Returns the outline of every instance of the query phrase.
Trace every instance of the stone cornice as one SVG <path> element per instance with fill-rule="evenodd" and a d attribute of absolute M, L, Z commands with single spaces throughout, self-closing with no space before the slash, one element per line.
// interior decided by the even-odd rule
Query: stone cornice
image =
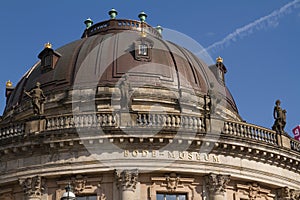
<path fill-rule="evenodd" d="M 267 163 L 289 169 L 290 170 L 299 172 L 300 168 L 300 158 L 296 153 L 289 150 L 264 143 L 257 143 L 254 141 L 239 140 L 234 137 L 229 137 L 225 135 L 219 135 L 218 137 L 213 135 L 210 137 L 206 136 L 186 137 L 188 136 L 176 137 L 170 135 L 166 136 L 162 135 L 156 135 L 152 137 L 138 135 L 110 135 L 78 137 L 78 135 L 71 132 L 69 133 L 59 134 L 53 131 L 40 134 L 40 137 L 33 136 L 33 137 L 24 138 L 22 143 L 18 143 L 18 146 L 14 145 L 5 146 L 0 148 L 0 154 L 3 161 L 12 156 L 14 157 L 23 156 L 27 153 L 27 154 L 31 155 L 35 153 L 45 154 L 49 152 L 54 152 L 63 150 L 68 151 L 76 146 L 76 149 L 87 147 L 99 144 L 112 144 L 127 148 L 128 150 L 143 149 L 145 145 L 150 144 L 156 145 L 156 150 L 170 144 L 186 144 L 186 151 L 197 151 L 201 149 L 205 151 L 206 149 L 219 155 L 230 155 L 244 158 L 243 157 L 260 162 Z M 37 153 L 35 149 L 41 149 Z"/>

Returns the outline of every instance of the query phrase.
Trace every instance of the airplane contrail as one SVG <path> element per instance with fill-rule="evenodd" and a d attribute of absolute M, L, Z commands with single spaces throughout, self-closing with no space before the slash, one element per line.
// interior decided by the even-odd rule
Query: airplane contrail
<path fill-rule="evenodd" d="M 272 26 L 274 27 L 278 25 L 278 24 L 277 20 L 287 14 L 291 13 L 292 9 L 299 7 L 298 3 L 300 3 L 300 0 L 295 0 L 274 11 L 268 15 L 267 15 L 256 20 L 242 27 L 238 28 L 233 32 L 228 35 L 223 39 L 219 41 L 214 43 L 206 48 L 205 50 L 208 52 L 213 52 L 218 50 L 224 48 L 225 45 L 229 45 L 232 41 L 233 42 L 237 41 L 237 39 L 242 38 L 251 34 L 256 30 L 260 30 Z"/>

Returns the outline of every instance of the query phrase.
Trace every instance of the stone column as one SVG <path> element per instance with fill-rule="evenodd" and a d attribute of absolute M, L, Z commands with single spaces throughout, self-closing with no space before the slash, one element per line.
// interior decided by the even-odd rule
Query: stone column
<path fill-rule="evenodd" d="M 206 188 L 209 193 L 209 200 L 225 200 L 226 187 L 230 180 L 230 175 L 224 175 L 211 173 L 205 177 L 205 180 Z"/>
<path fill-rule="evenodd" d="M 132 200 L 136 199 L 136 187 L 138 180 L 138 170 L 136 169 L 134 170 L 126 170 L 122 171 L 116 170 L 115 173 L 116 178 L 117 186 L 120 192 L 121 200 Z"/>
<path fill-rule="evenodd" d="M 36 177 L 32 177 L 24 179 L 20 179 L 19 182 L 23 189 L 24 193 L 24 199 L 27 200 L 41 200 L 42 196 L 42 193 L 44 189 L 42 185 L 42 178 L 39 176 L 34 176 Z"/>

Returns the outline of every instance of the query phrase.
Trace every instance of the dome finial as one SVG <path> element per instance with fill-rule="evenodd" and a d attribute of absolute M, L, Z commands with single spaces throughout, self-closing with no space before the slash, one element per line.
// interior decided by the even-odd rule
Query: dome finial
<path fill-rule="evenodd" d="M 47 42 L 44 46 L 45 49 L 51 49 L 52 48 L 52 44 L 49 42 Z"/>
<path fill-rule="evenodd" d="M 159 24 L 158 26 L 157 24 L 156 29 L 160 34 L 161 36 L 163 29 Z"/>
<path fill-rule="evenodd" d="M 223 58 L 219 56 L 220 57 L 216 58 L 216 62 L 219 63 L 223 63 Z"/>
<path fill-rule="evenodd" d="M 9 79 L 6 83 L 6 88 L 14 87 L 13 86 L 13 85 L 11 81 Z"/>
<path fill-rule="evenodd" d="M 109 14 L 111 19 L 115 19 L 118 14 L 117 9 L 116 11 L 113 7 L 108 13 Z"/>
<path fill-rule="evenodd" d="M 86 29 L 90 28 L 93 24 L 93 20 L 92 22 L 91 18 L 87 18 L 84 22 L 86 26 Z"/>
<path fill-rule="evenodd" d="M 141 11 L 138 16 L 141 22 L 145 22 L 147 17 L 147 14 L 143 11 Z"/>

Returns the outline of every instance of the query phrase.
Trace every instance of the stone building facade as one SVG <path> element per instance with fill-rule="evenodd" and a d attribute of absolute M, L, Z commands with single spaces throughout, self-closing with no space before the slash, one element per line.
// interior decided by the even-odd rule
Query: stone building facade
<path fill-rule="evenodd" d="M 222 59 L 218 58 L 215 65 L 208 66 L 189 51 L 173 43 L 164 40 L 161 35 L 161 29 L 155 29 L 145 22 L 146 16 L 144 12 L 139 15 L 141 21 L 116 19 L 116 10 L 110 11 L 111 19 L 95 24 L 89 18 L 86 22 L 87 27 L 80 39 L 55 50 L 48 43 L 39 55 L 40 60 L 26 73 L 15 87 L 9 81 L 6 86 L 6 106 L 0 124 L 0 200 L 59 200 L 65 191 L 65 186 L 69 184 L 79 200 L 221 200 L 293 200 L 300 199 L 300 143 L 283 132 L 269 129 L 244 122 L 239 115 L 234 100 L 226 86 L 225 77 L 226 69 Z"/>

